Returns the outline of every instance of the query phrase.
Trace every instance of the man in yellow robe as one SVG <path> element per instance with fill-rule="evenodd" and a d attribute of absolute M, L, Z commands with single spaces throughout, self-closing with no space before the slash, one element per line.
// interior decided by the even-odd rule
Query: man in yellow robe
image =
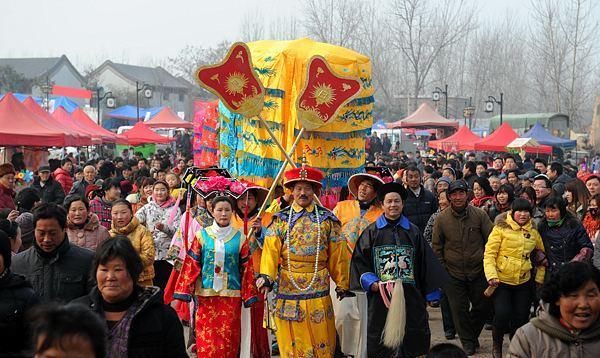
<path fill-rule="evenodd" d="M 275 333 L 278 341 L 281 357 L 289 358 L 310 357 L 333 357 L 336 343 L 335 321 L 331 299 L 329 294 L 330 278 L 337 284 L 338 299 L 348 295 L 349 257 L 345 241 L 340 233 L 340 222 L 332 212 L 315 203 L 313 197 L 321 191 L 323 175 L 320 171 L 304 166 L 285 172 L 285 186 L 291 189 L 294 200 L 291 206 L 276 213 L 266 233 L 261 260 L 260 273 L 256 286 L 264 292 L 272 288 L 275 280 L 278 284 L 275 306 L 274 318 L 277 329 Z"/>
<path fill-rule="evenodd" d="M 384 183 L 380 173 L 387 176 L 391 179 L 391 173 L 385 168 L 381 168 L 381 172 L 376 174 L 361 173 L 351 176 L 348 182 L 348 187 L 355 200 L 339 201 L 333 211 L 342 223 L 342 235 L 346 241 L 349 257 L 351 257 L 358 239 L 363 230 L 383 213 L 383 209 L 377 198 L 377 191 Z M 356 297 L 350 297 L 338 302 L 333 301 L 336 329 L 338 334 L 340 349 L 345 355 L 359 358 L 366 357 L 366 332 L 367 302 L 365 293 L 358 293 Z M 372 172 L 376 168 L 370 168 Z"/>

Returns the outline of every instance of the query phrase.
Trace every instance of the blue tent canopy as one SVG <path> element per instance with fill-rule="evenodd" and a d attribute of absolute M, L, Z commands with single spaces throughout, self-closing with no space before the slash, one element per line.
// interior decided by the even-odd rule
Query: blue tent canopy
<path fill-rule="evenodd" d="M 384 121 L 382 119 L 376 122 L 372 125 L 372 129 L 386 129 L 387 127 Z"/>
<path fill-rule="evenodd" d="M 13 93 L 13 94 L 20 102 L 24 102 L 27 98 L 31 96 L 38 104 L 41 104 L 42 102 L 41 98 L 37 97 L 34 97 L 28 94 L 17 93 Z M 0 94 L 0 98 L 1 100 L 4 96 L 4 94 Z"/>
<path fill-rule="evenodd" d="M 108 117 L 113 118 L 128 120 L 136 120 L 137 116 L 137 107 L 130 105 L 126 105 L 116 109 L 112 111 L 107 114 Z M 139 107 L 139 118 L 145 118 L 147 112 L 150 112 L 150 118 L 156 115 L 164 107 L 157 107 L 145 108 Z"/>
<path fill-rule="evenodd" d="M 63 107 L 68 113 L 72 113 L 74 111 L 79 107 L 77 103 L 74 102 L 67 97 L 61 97 L 63 96 L 59 97 L 51 98 L 50 101 L 54 101 L 54 103 L 53 108 L 56 109 L 60 107 Z"/>
<path fill-rule="evenodd" d="M 534 138 L 537 142 L 541 144 L 550 146 L 559 147 L 563 149 L 574 148 L 577 144 L 576 140 L 571 140 L 558 137 L 551 134 L 538 122 L 528 131 L 521 136 L 523 137 L 530 138 Z"/>

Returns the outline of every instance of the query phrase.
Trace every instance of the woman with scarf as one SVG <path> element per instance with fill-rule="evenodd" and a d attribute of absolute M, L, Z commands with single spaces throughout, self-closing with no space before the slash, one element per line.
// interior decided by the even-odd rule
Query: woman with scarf
<path fill-rule="evenodd" d="M 546 199 L 544 207 L 545 216 L 538 227 L 545 248 L 548 268 L 548 273 L 552 274 L 558 271 L 564 265 L 572 261 L 589 261 L 593 253 L 593 246 L 587 233 L 581 222 L 570 212 L 568 211 L 566 201 L 561 197 L 555 196 L 551 196 Z"/>
<path fill-rule="evenodd" d="M 138 210 L 135 215 L 141 224 L 145 226 L 152 234 L 156 252 L 154 266 L 155 275 L 154 284 L 164 290 L 172 270 L 173 265 L 167 261 L 167 253 L 173 236 L 178 228 L 181 215 L 177 201 L 170 196 L 168 184 L 164 181 L 156 181 L 153 186 L 153 190 L 151 198 L 148 203 Z"/>
<path fill-rule="evenodd" d="M 495 313 L 492 332 L 493 342 L 493 357 L 502 358 L 502 351 L 503 337 L 507 332 L 512 337 L 517 329 L 526 323 L 529 318 L 529 312 L 533 299 L 530 284 L 532 269 L 530 255 L 535 248 L 543 253 L 544 249 L 541 237 L 532 224 L 532 206 L 527 200 L 518 198 L 513 202 L 510 210 L 506 216 L 499 217 L 486 243 L 483 262 L 486 278 L 490 286 L 496 288 L 493 297 Z M 545 270 L 543 266 L 536 271 L 535 280 L 540 286 L 544 281 Z"/>
<path fill-rule="evenodd" d="M 144 177 L 137 186 L 137 193 L 129 194 L 126 198 L 132 205 L 133 212 L 134 214 L 142 207 L 148 203 L 148 199 L 150 198 L 152 194 L 153 184 L 155 183 L 155 179 L 148 177 Z"/>
<path fill-rule="evenodd" d="M 589 199 L 589 204 L 587 208 L 587 212 L 584 217 L 582 222 L 585 229 L 592 243 L 596 245 L 597 240 L 600 235 L 600 213 L 598 208 L 600 203 L 600 194 L 596 194 Z M 597 258 L 600 260 L 600 257 Z"/>
<path fill-rule="evenodd" d="M 111 210 L 112 222 L 112 226 L 110 232 L 111 238 L 120 235 L 127 237 L 131 242 L 134 248 L 140 257 L 144 267 L 142 272 L 139 276 L 138 284 L 142 286 L 152 286 L 155 274 L 154 269 L 155 248 L 152 233 L 143 225 L 139 221 L 133 214 L 132 205 L 126 200 L 120 199 L 113 203 Z"/>
<path fill-rule="evenodd" d="M 101 226 L 97 215 L 89 211 L 89 203 L 84 199 L 76 195 L 70 195 L 65 200 L 64 207 L 67 212 L 67 235 L 71 243 L 76 245 L 94 251 L 105 240 L 109 237 L 108 231 L 105 227 Z"/>
<path fill-rule="evenodd" d="M 184 261 L 176 286 L 174 298 L 189 302 L 194 294 L 197 299 L 197 307 L 195 318 L 196 353 L 198 357 L 217 358 L 237 358 L 240 350 L 241 334 L 241 314 L 242 302 L 246 308 L 257 300 L 249 245 L 243 234 L 232 226 L 231 220 L 235 201 L 221 193 L 212 199 L 213 224 L 198 232 Z M 211 194 L 204 191 L 205 197 Z"/>
<path fill-rule="evenodd" d="M 88 307 L 104 319 L 108 328 L 108 349 L 107 356 L 114 358 L 139 357 L 188 357 L 185 347 L 183 328 L 174 310 L 163 303 L 159 287 L 143 287 L 137 284 L 144 267 L 139 256 L 128 238 L 120 235 L 113 238 L 102 243 L 94 256 L 93 270 L 97 284 L 89 294 L 73 301 Z"/>
<path fill-rule="evenodd" d="M 505 184 L 500 186 L 493 196 L 495 196 L 495 200 L 491 208 L 489 209 L 488 214 L 492 222 L 501 214 L 509 211 L 512 204 L 515 198 L 514 190 L 512 185 L 508 184 Z M 502 218 L 505 219 L 505 214 Z"/>
<path fill-rule="evenodd" d="M 482 209 L 488 213 L 494 202 L 494 193 L 491 187 L 487 178 L 481 177 L 476 177 L 473 181 L 472 191 L 474 196 L 471 202 L 471 205 Z"/>

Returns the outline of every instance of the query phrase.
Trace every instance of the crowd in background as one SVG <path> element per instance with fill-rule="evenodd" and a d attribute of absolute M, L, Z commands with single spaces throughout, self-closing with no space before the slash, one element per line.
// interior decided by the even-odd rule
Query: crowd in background
<path fill-rule="evenodd" d="M 95 318 L 73 306 L 46 307 L 37 313 L 33 331 L 44 335 L 46 348 L 60 340 L 49 333 L 49 321 L 59 325 L 66 335 L 88 330 L 90 338 L 95 335 L 94 320 L 100 317 L 121 337 L 109 337 L 109 347 L 88 346 L 90 350 L 106 349 L 114 356 L 127 356 L 127 351 L 152 356 L 185 356 L 182 327 L 174 311 L 163 303 L 158 290 L 164 289 L 172 269 L 166 255 L 185 207 L 181 176 L 193 161 L 181 152 L 159 151 L 149 159 L 127 149 L 111 160 L 95 155 L 84 163 L 71 155 L 36 169 L 35 179 L 29 187 L 17 190 L 15 175 L 23 164 L 18 160 L 0 165 L 0 245 L 2 252 L 0 271 L 0 297 L 11 297 L 0 300 L 0 317 L 13 313 L 11 320 L 0 320 L 4 333 L 0 344 L 11 352 L 21 352 L 27 348 L 26 336 L 14 332 L 23 332 L 24 312 L 40 303 L 74 301 L 94 309 Z M 475 353 L 479 346 L 478 336 L 487 323 L 493 330 L 494 354 L 500 357 L 505 333 L 513 339 L 509 353 L 515 356 L 532 356 L 520 352 L 530 350 L 546 351 L 555 343 L 532 343 L 533 328 L 525 326 L 540 298 L 551 306 L 540 321 L 567 314 L 552 308 L 553 299 L 561 299 L 591 282 L 597 286 L 586 294 L 595 297 L 590 317 L 578 315 L 576 321 L 584 321 L 578 331 L 593 335 L 592 344 L 598 348 L 600 306 L 598 272 L 593 266 L 600 269 L 600 246 L 596 245 L 600 230 L 600 192 L 599 157 L 575 163 L 568 157 L 562 162 L 549 162 L 545 159 L 507 154 L 495 155 L 484 153 L 441 153 L 426 154 L 397 151 L 390 157 L 391 142 L 384 136 L 370 141 L 367 148 L 372 159 L 366 163 L 366 169 L 383 166 L 390 168 L 396 181 L 404 185 L 408 194 L 403 203 L 403 214 L 419 229 L 450 275 L 451 281 L 443 290 L 428 297 L 431 306 L 441 306 L 446 339 L 454 339 L 457 334 L 467 355 Z M 124 281 L 125 292 L 112 291 L 107 278 Z M 557 341 L 565 338 L 558 334 L 575 335 L 574 327 L 555 328 Z M 209 216 L 200 199 L 197 210 Z M 568 265 L 572 262 L 584 262 L 589 266 Z M 341 200 L 349 199 L 347 192 L 342 191 Z M 147 332 L 158 325 L 162 330 Z M 564 277 L 576 280 L 569 284 Z"/>

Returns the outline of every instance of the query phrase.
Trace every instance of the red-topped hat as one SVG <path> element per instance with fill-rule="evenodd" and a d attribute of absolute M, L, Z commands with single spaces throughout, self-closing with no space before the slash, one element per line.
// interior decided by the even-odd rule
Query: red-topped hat
<path fill-rule="evenodd" d="M 320 170 L 313 168 L 308 167 L 304 157 L 302 166 L 286 171 L 284 175 L 285 179 L 284 186 L 287 188 L 291 188 L 295 183 L 303 181 L 318 185 L 319 190 L 322 186 L 321 182 L 324 178 L 324 174 Z"/>

